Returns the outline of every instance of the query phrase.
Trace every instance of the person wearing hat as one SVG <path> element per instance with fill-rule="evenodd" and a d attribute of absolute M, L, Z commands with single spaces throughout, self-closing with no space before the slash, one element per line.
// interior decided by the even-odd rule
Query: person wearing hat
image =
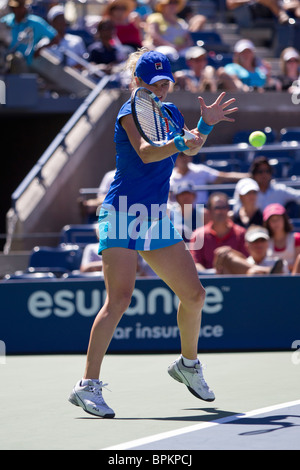
<path fill-rule="evenodd" d="M 200 163 L 192 163 L 192 156 L 186 154 L 182 152 L 180 152 L 177 157 L 175 166 L 172 172 L 170 180 L 170 191 L 169 200 L 172 201 L 175 199 L 174 195 L 178 186 L 184 183 L 192 184 L 195 187 L 203 186 L 213 184 L 218 184 L 236 182 L 240 179 L 250 175 L 246 173 L 236 172 L 235 171 L 229 172 L 224 172 Z M 208 200 L 209 194 L 208 190 L 198 190 L 195 199 L 195 204 L 201 205 L 204 213 L 204 223 L 207 223 L 210 219 L 209 211 L 207 210 L 206 205 Z"/>
<path fill-rule="evenodd" d="M 13 53 L 20 53 L 28 66 L 31 66 L 34 56 L 38 54 L 40 49 L 39 42 L 47 37 L 50 45 L 56 43 L 57 39 L 57 31 L 42 18 L 36 15 L 30 13 L 29 8 L 31 2 L 27 0 L 9 0 L 8 5 L 11 11 L 11 12 L 0 19 L 0 21 L 6 24 L 11 30 L 12 39 L 9 47 Z"/>
<path fill-rule="evenodd" d="M 185 181 L 176 186 L 173 193 L 175 198 L 175 202 L 169 202 L 170 219 L 175 227 L 181 234 L 183 239 L 186 243 L 190 242 L 193 231 L 199 226 L 203 226 L 203 208 L 195 204 L 196 198 L 196 191 L 192 183 Z"/>
<path fill-rule="evenodd" d="M 189 91 L 193 93 L 206 91 L 215 92 L 220 89 L 228 91 L 236 91 L 237 89 L 232 78 L 228 74 L 224 72 L 224 67 L 220 67 L 217 69 L 208 64 L 207 52 L 202 46 L 191 46 L 185 52 L 185 67 L 175 72 L 174 77 L 176 81 L 175 89 L 180 89 Z"/>
<path fill-rule="evenodd" d="M 225 65 L 224 68 L 224 72 L 232 77 L 236 87 L 241 91 L 251 91 L 254 89 L 262 90 L 267 83 L 267 69 L 257 57 L 255 47 L 252 41 L 245 39 L 240 39 L 235 45 L 233 51 L 233 62 Z"/>
<path fill-rule="evenodd" d="M 257 205 L 260 210 L 263 211 L 265 207 L 269 204 L 277 202 L 286 207 L 290 207 L 290 211 L 297 214 L 299 210 L 300 198 L 300 190 L 287 186 L 283 183 L 277 182 L 271 178 L 273 171 L 272 166 L 266 156 L 260 155 L 253 159 L 249 171 L 251 178 L 255 180 L 260 188 L 257 197 Z M 238 195 L 235 190 L 234 197 L 235 202 L 234 211 L 237 211 L 241 204 Z"/>
<path fill-rule="evenodd" d="M 250 225 L 263 225 L 263 218 L 261 210 L 257 207 L 257 196 L 259 191 L 259 187 L 257 183 L 251 178 L 243 178 L 236 183 L 235 193 L 239 198 L 241 205 L 235 212 L 233 212 L 232 218 L 233 222 L 247 229 Z"/>
<path fill-rule="evenodd" d="M 187 140 L 180 136 L 173 137 L 163 146 L 152 146 L 141 137 L 133 119 L 130 97 L 122 106 L 116 118 L 114 139 L 116 146 L 116 174 L 101 207 L 99 215 L 99 252 L 102 256 L 103 268 L 107 294 L 105 302 L 95 320 L 92 328 L 83 378 L 74 387 L 69 399 L 72 404 L 80 406 L 89 413 L 108 418 L 114 417 L 115 413 L 104 401 L 102 393 L 103 383 L 99 378 L 102 362 L 117 325 L 130 304 L 136 276 L 137 257 L 139 252 L 147 263 L 170 287 L 179 298 L 178 317 L 182 355 L 168 369 L 170 376 L 187 385 L 198 398 L 212 402 L 216 397 L 204 380 L 202 367 L 197 357 L 197 353 L 202 309 L 204 303 L 205 291 L 200 281 L 192 258 L 182 238 L 171 223 L 166 213 L 170 177 L 179 149 L 192 155 L 199 152 L 213 126 L 221 121 L 233 122 L 229 115 L 238 109 L 231 104 L 236 100 L 231 99 L 222 104 L 225 95 L 223 92 L 212 105 L 207 106 L 201 96 L 199 99 L 202 117 L 196 128 L 191 131 L 195 136 L 195 140 Z M 165 102 L 170 84 L 174 80 L 168 58 L 159 52 L 142 49 L 130 55 L 128 64 L 133 80 L 133 87 L 144 87 L 153 92 L 180 126 L 185 127 L 183 116 L 174 104 Z"/>
<path fill-rule="evenodd" d="M 242 275 L 276 274 L 288 273 L 287 264 L 282 261 L 281 259 L 268 256 L 268 251 L 269 235 L 267 230 L 261 226 L 251 225 L 245 233 L 245 244 L 249 254 L 247 258 L 241 253 L 228 247 L 220 247 L 215 250 L 214 266 L 217 274 Z"/>
<path fill-rule="evenodd" d="M 62 61 L 65 60 L 65 65 L 76 68 L 81 69 L 82 65 L 74 58 L 67 55 L 64 58 L 64 51 L 73 53 L 81 59 L 83 59 L 87 53 L 86 47 L 84 42 L 82 38 L 78 35 L 72 34 L 67 33 L 67 28 L 68 26 L 65 17 L 65 8 L 61 5 L 54 5 L 48 12 L 47 16 L 47 20 L 52 27 L 57 31 L 57 43 L 53 46 L 47 48 L 57 57 Z"/>
<path fill-rule="evenodd" d="M 178 17 L 178 14 L 182 9 L 186 2 L 182 0 L 158 0 L 155 5 L 155 12 L 147 17 L 146 24 L 146 35 L 144 43 L 147 47 L 158 50 L 168 55 L 171 60 L 176 60 L 180 56 L 184 56 L 186 49 L 194 44 L 188 29 L 188 24 L 182 19 Z"/>
<path fill-rule="evenodd" d="M 287 47 L 281 52 L 280 57 L 280 70 L 281 72 L 278 77 L 282 91 L 287 91 L 293 93 L 294 91 L 295 83 L 299 81 L 300 77 L 300 55 L 297 49 L 293 47 Z M 298 83 L 298 88 L 300 86 Z"/>
<path fill-rule="evenodd" d="M 273 203 L 266 207 L 263 212 L 263 216 L 264 224 L 268 231 L 270 237 L 268 254 L 273 257 L 276 256 L 287 261 L 290 272 L 291 270 L 292 272 L 297 258 L 300 254 L 300 233 L 293 230 L 293 227 L 284 207 L 278 203 Z"/>
<path fill-rule="evenodd" d="M 136 2 L 131 0 L 109 0 L 103 12 L 102 17 L 110 19 L 115 27 L 116 35 L 119 40 L 124 46 L 128 46 L 134 50 L 136 50 L 142 46 L 143 32 L 140 15 L 135 10 Z"/>

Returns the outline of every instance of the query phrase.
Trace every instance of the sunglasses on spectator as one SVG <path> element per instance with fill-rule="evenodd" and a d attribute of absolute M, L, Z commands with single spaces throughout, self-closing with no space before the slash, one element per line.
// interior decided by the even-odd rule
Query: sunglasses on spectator
<path fill-rule="evenodd" d="M 228 210 L 229 206 L 228 205 L 224 205 L 222 206 L 218 206 L 212 207 L 212 210 Z"/>
<path fill-rule="evenodd" d="M 262 174 L 266 173 L 267 174 L 271 174 L 271 170 L 269 169 L 266 169 L 262 170 L 258 170 L 254 173 L 257 174 Z"/>

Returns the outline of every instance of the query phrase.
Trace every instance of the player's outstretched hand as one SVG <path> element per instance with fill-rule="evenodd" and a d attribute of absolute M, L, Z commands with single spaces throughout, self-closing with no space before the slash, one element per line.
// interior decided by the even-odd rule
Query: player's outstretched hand
<path fill-rule="evenodd" d="M 235 98 L 231 98 L 223 103 L 222 102 L 226 94 L 225 92 L 222 92 L 213 104 L 209 106 L 206 105 L 204 100 L 200 95 L 198 98 L 200 103 L 201 115 L 206 124 L 210 125 L 214 125 L 222 121 L 234 122 L 236 120 L 227 116 L 237 111 L 239 107 L 235 107 L 227 108 L 235 102 Z"/>

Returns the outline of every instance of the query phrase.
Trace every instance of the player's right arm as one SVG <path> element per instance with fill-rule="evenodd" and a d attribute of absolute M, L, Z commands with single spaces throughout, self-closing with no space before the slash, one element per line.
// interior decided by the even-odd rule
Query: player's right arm
<path fill-rule="evenodd" d="M 160 147 L 152 146 L 142 138 L 134 122 L 132 115 L 129 114 L 121 118 L 121 125 L 125 130 L 127 134 L 131 144 L 144 163 L 149 163 L 162 160 L 171 156 L 178 152 L 173 139 L 164 145 Z M 199 136 L 195 135 L 195 140 L 185 140 L 186 145 L 193 151 L 203 145 L 203 141 L 198 131 L 198 135 Z"/>

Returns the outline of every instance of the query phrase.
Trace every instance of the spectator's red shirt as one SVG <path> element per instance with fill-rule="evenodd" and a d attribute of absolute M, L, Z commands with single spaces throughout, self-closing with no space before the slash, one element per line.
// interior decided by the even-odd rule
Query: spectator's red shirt
<path fill-rule="evenodd" d="M 212 226 L 213 222 L 210 222 L 203 227 L 199 228 L 194 232 L 194 236 L 190 245 L 191 246 L 190 250 L 195 263 L 200 263 L 207 269 L 213 268 L 214 250 L 221 246 L 229 246 L 247 256 L 249 255 L 245 246 L 244 236 L 246 230 L 242 227 L 230 221 L 228 221 L 229 232 L 223 237 L 218 237 Z M 201 242 L 201 237 L 203 237 L 203 245 L 201 249 L 197 249 Z"/>

